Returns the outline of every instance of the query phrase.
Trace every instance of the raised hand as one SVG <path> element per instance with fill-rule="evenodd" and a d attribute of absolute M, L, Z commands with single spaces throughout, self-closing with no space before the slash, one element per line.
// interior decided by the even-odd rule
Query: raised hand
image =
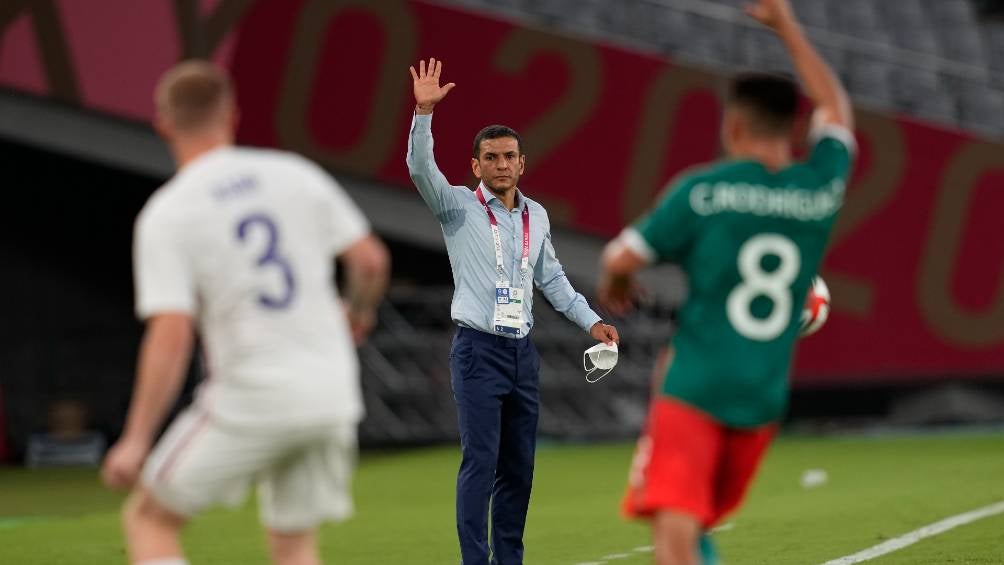
<path fill-rule="evenodd" d="M 441 86 L 439 82 L 442 69 L 442 62 L 430 57 L 427 68 L 425 61 L 421 59 L 418 72 L 413 65 L 409 68 L 413 79 L 413 89 L 416 102 L 416 113 L 421 114 L 431 114 L 434 106 L 442 100 L 456 85 L 451 83 Z"/>
<path fill-rule="evenodd" d="M 758 0 L 745 6 L 745 11 L 748 15 L 762 24 L 776 31 L 786 25 L 797 22 L 788 0 Z"/>

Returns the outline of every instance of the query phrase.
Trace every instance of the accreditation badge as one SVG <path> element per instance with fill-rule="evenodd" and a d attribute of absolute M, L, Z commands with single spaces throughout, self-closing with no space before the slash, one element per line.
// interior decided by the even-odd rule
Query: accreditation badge
<path fill-rule="evenodd" d="M 505 281 L 497 283 L 495 291 L 494 327 L 496 332 L 520 336 L 522 331 L 524 310 L 523 305 L 523 299 L 524 289 L 512 287 Z"/>

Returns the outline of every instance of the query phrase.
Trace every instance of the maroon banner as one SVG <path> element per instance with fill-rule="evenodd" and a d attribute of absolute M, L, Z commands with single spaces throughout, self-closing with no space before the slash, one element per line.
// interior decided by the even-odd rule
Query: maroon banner
<path fill-rule="evenodd" d="M 522 27 L 453 8 L 418 1 L 304 0 L 106 1 L 98 11 L 71 0 L 29 3 L 0 25 L 0 84 L 131 118 L 148 120 L 152 113 L 151 91 L 157 76 L 174 61 L 187 56 L 212 57 L 234 73 L 242 112 L 240 142 L 297 150 L 337 170 L 379 179 L 412 190 L 403 158 L 413 105 L 407 66 L 429 56 L 444 60 L 444 78 L 459 85 L 436 110 L 434 125 L 439 165 L 454 183 L 469 181 L 472 136 L 488 123 L 505 123 L 523 133 L 528 162 L 523 188 L 547 206 L 555 223 L 609 237 L 644 210 L 671 177 L 686 167 L 717 157 L 721 77 L 632 51 Z M 1004 237 L 995 217 L 1004 207 L 1004 145 L 910 121 L 862 111 L 857 114 L 861 155 L 823 274 L 833 292 L 834 310 L 828 326 L 801 346 L 796 373 L 807 383 L 830 379 L 989 375 L 1004 373 Z"/>

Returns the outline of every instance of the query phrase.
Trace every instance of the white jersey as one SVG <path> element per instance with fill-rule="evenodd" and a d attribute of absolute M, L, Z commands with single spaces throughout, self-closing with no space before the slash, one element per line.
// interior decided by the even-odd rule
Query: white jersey
<path fill-rule="evenodd" d="M 219 421 L 244 426 L 267 426 L 287 423 L 358 422 L 363 414 L 356 353 L 334 283 L 334 257 L 368 234 L 368 223 L 340 186 L 317 166 L 298 156 L 284 152 L 228 147 L 212 151 L 189 164 L 152 196 L 137 219 L 134 246 L 137 312 L 141 320 L 163 312 L 185 312 L 196 316 L 206 354 L 207 378 L 198 391 L 196 405 Z"/>

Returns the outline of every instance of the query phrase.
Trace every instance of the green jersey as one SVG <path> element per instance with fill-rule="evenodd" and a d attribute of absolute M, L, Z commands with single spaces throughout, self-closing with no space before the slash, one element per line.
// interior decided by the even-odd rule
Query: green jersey
<path fill-rule="evenodd" d="M 687 274 L 690 292 L 678 315 L 678 327 L 672 341 L 676 353 L 661 388 L 664 393 L 697 407 L 727 426 L 750 427 L 780 420 L 787 406 L 789 371 L 803 305 L 811 280 L 819 268 L 836 215 L 841 205 L 852 161 L 853 137 L 844 127 L 821 127 L 808 159 L 775 173 L 754 161 L 730 161 L 716 164 L 677 180 L 654 210 L 626 231 L 622 240 L 648 260 L 679 263 Z"/>

